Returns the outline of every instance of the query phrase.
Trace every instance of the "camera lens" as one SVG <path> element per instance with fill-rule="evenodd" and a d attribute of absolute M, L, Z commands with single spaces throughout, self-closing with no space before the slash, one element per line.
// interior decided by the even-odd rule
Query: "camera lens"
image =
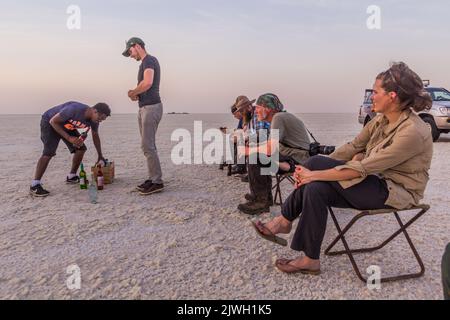
<path fill-rule="evenodd" d="M 331 154 L 335 151 L 335 147 L 333 146 L 320 146 L 320 154 L 327 155 Z"/>

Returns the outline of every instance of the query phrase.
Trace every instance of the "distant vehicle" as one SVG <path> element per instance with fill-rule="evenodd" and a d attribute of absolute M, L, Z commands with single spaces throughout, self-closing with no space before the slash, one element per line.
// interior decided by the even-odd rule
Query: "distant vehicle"
<path fill-rule="evenodd" d="M 450 133 L 450 93 L 447 89 L 439 87 L 431 87 L 429 80 L 424 80 L 425 89 L 431 96 L 433 100 L 433 104 L 430 110 L 417 113 L 429 126 L 433 137 L 433 141 L 437 141 L 442 133 Z M 372 112 L 372 104 L 371 97 L 373 93 L 373 90 L 367 89 L 365 93 L 364 101 L 360 108 L 358 120 L 364 126 L 375 117 L 376 113 Z"/>
<path fill-rule="evenodd" d="M 363 104 L 360 106 L 359 117 L 358 116 L 359 123 L 363 124 L 364 126 L 375 117 L 376 113 L 372 111 L 372 101 L 371 99 L 373 94 L 373 90 L 371 89 L 366 89 Z"/>

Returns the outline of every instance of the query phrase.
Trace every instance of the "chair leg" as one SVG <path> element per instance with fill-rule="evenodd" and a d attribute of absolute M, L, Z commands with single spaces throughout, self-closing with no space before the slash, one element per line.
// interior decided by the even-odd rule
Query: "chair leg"
<path fill-rule="evenodd" d="M 338 236 L 328 247 L 325 251 L 325 255 L 332 256 L 346 254 L 348 255 L 356 274 L 360 280 L 367 283 L 367 278 L 363 277 L 354 259 L 353 254 L 358 253 L 372 252 L 380 249 L 384 247 L 393 240 L 401 233 L 403 233 L 420 267 L 420 272 L 416 273 L 384 278 L 381 279 L 381 282 L 386 282 L 421 277 L 425 272 L 425 268 L 423 262 L 406 230 L 410 226 L 425 213 L 429 210 L 427 209 L 423 209 L 407 223 L 404 225 L 401 219 L 397 212 L 393 212 L 400 226 L 400 229 L 394 233 L 386 240 L 378 246 L 370 248 L 365 248 L 350 250 L 347 242 L 345 238 L 345 235 L 356 222 L 360 219 L 371 214 L 368 212 L 363 212 L 358 215 L 342 230 L 332 209 L 329 207 L 330 215 L 331 215 L 338 232 Z M 331 250 L 336 244 L 340 239 L 344 245 L 345 250 L 341 251 L 331 252 Z"/>
<path fill-rule="evenodd" d="M 410 278 L 419 277 L 423 276 L 425 272 L 425 267 L 423 262 L 406 229 L 413 223 L 410 220 L 405 226 L 396 211 L 395 216 L 401 228 L 400 230 L 402 230 L 409 244 L 420 267 L 420 272 L 416 273 L 413 277 L 411 274 Z M 419 214 L 414 217 L 415 219 L 413 222 L 416 220 L 425 213 L 428 209 L 426 210 L 422 210 Z"/>
<path fill-rule="evenodd" d="M 275 205 L 279 205 L 281 206 L 283 204 L 281 190 L 281 183 L 284 179 L 282 178 L 278 175 L 276 175 L 276 185 L 272 188 L 273 190 L 275 189 L 274 203 Z M 279 198 L 279 202 L 278 200 Z"/>
<path fill-rule="evenodd" d="M 284 176 L 276 175 L 276 184 L 273 188 L 272 186 L 272 190 L 275 190 L 274 203 L 276 205 L 280 205 L 280 207 L 283 203 L 281 191 L 281 183 L 286 179 L 292 183 L 293 185 L 295 184 L 295 180 L 290 176 Z M 279 201 L 277 200 L 278 198 L 279 200 Z"/>
<path fill-rule="evenodd" d="M 227 176 L 232 176 L 232 167 L 234 163 L 235 164 L 237 164 L 237 143 L 234 143 L 233 154 L 233 164 L 231 164 L 228 164 L 228 171 Z"/>
<path fill-rule="evenodd" d="M 292 176 L 288 176 L 287 178 L 289 182 L 290 181 L 292 185 L 296 185 L 294 184 L 296 183 L 293 177 Z"/>
<path fill-rule="evenodd" d="M 367 278 L 364 278 L 361 273 L 358 267 L 351 251 L 345 238 L 345 234 L 350 228 L 359 218 L 355 217 L 343 231 L 340 226 L 337 219 L 334 214 L 334 213 L 331 208 L 329 208 L 330 214 L 333 220 L 339 235 L 326 250 L 325 253 L 326 255 L 330 255 L 329 252 L 335 245 L 339 240 L 341 240 L 345 248 L 345 252 L 348 256 L 355 272 L 360 280 L 366 283 L 367 283 Z"/>

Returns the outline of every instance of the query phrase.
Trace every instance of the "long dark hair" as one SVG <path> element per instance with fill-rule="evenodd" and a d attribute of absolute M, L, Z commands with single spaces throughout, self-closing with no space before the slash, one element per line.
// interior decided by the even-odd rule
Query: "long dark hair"
<path fill-rule="evenodd" d="M 424 84 L 420 77 L 403 62 L 397 62 L 392 64 L 391 67 L 387 70 L 379 74 L 376 79 L 382 81 L 382 88 L 388 92 L 396 92 L 399 99 L 402 110 L 410 108 L 417 112 L 431 109 L 432 103 L 432 99 L 429 93 L 424 90 Z"/>

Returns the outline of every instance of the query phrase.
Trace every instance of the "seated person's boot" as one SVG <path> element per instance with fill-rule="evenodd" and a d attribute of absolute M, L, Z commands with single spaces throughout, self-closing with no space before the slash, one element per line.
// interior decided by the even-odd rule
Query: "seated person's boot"
<path fill-rule="evenodd" d="M 257 199 L 254 201 L 250 201 L 244 204 L 240 204 L 238 207 L 238 211 L 239 210 L 243 213 L 250 215 L 256 215 L 270 212 L 270 204 L 268 200 L 261 200 Z"/>
<path fill-rule="evenodd" d="M 254 201 L 256 200 L 256 196 L 250 193 L 248 193 L 245 195 L 245 199 L 250 202 Z"/>
<path fill-rule="evenodd" d="M 248 183 L 249 182 L 249 178 L 248 174 L 241 177 L 241 182 Z"/>
<path fill-rule="evenodd" d="M 247 173 L 246 166 L 244 165 L 237 165 L 232 168 L 231 173 L 233 175 L 241 174 L 245 174 Z"/>

